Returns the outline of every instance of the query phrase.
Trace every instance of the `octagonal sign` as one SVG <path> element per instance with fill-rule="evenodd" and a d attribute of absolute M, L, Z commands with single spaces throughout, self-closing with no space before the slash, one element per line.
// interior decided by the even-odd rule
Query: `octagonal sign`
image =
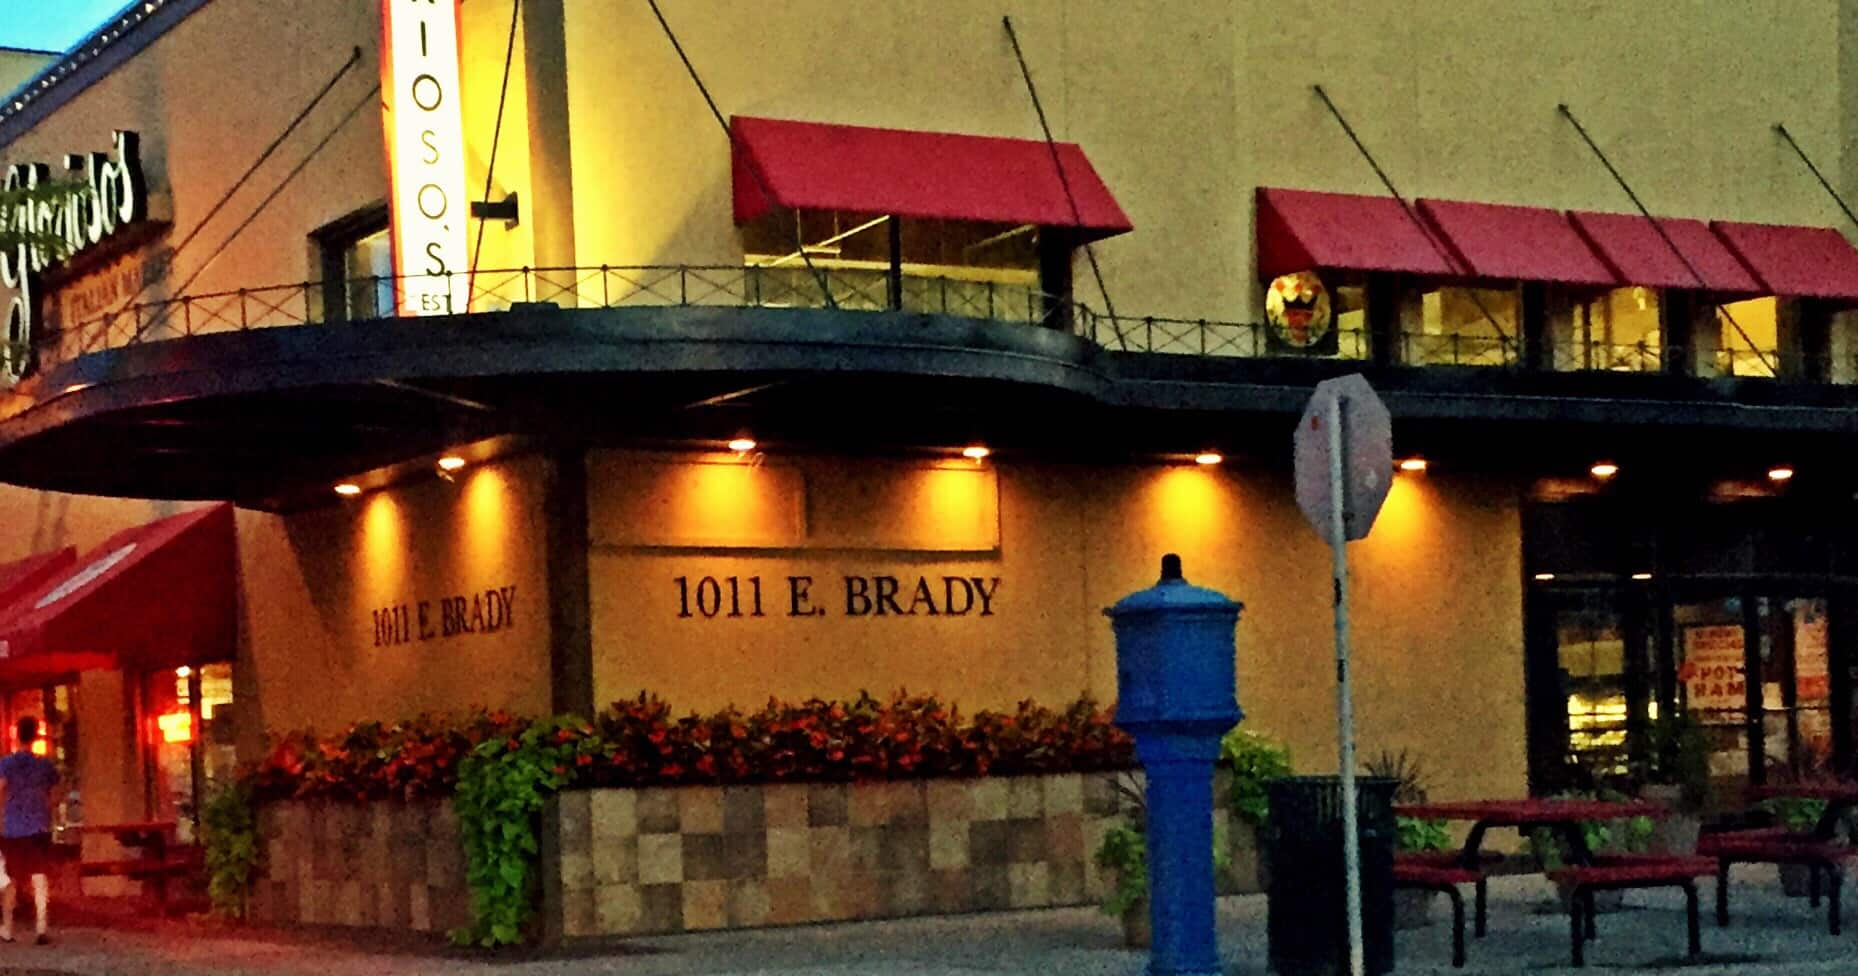
<path fill-rule="evenodd" d="M 1296 497 L 1300 508 L 1322 538 L 1331 541 L 1330 417 L 1341 417 L 1342 496 L 1344 535 L 1347 541 L 1366 537 L 1390 489 L 1393 467 L 1390 414 L 1362 375 L 1353 374 L 1319 382 L 1300 419 L 1294 436 Z M 1331 405 L 1340 407 L 1332 414 Z"/>

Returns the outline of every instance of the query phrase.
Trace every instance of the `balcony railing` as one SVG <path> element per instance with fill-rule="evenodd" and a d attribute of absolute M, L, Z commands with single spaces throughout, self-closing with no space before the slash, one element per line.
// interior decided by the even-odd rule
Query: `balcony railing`
<path fill-rule="evenodd" d="M 684 307 L 835 308 L 850 311 L 891 311 L 891 279 L 881 270 L 831 268 L 667 265 L 659 266 L 500 269 L 476 272 L 468 281 L 422 276 L 418 284 L 461 305 L 454 311 L 499 312 L 524 304 L 548 303 L 567 308 Z M 1369 360 L 1373 351 L 1366 331 L 1338 328 L 1331 347 L 1311 351 L 1283 343 L 1266 324 L 1197 319 L 1112 316 L 1017 283 L 906 275 L 901 282 L 901 311 L 1064 329 L 1114 351 L 1235 358 Z M 40 368 L 93 352 L 179 337 L 377 317 L 370 309 L 351 316 L 349 303 L 391 305 L 399 279 L 374 277 L 346 281 L 308 282 L 178 296 L 129 305 L 106 315 L 41 331 L 31 347 Z M 1668 362 L 1688 362 L 1697 375 L 1775 377 L 1822 382 L 1858 382 L 1858 357 L 1786 358 L 1770 350 L 1716 349 L 1698 353 L 1646 344 L 1557 343 L 1546 351 L 1545 371 L 1661 372 Z M 1516 338 L 1491 334 L 1410 332 L 1396 336 L 1390 360 L 1407 365 L 1522 369 L 1529 365 Z"/>

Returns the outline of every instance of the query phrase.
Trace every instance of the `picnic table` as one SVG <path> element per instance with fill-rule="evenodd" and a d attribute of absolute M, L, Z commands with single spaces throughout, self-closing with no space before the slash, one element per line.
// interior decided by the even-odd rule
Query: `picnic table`
<path fill-rule="evenodd" d="M 1396 815 L 1419 819 L 1473 821 L 1473 826 L 1458 857 L 1461 867 L 1473 870 L 1480 868 L 1482 841 L 1490 828 L 1512 828 L 1522 831 L 1543 828 L 1553 831 L 1564 841 L 1571 864 L 1590 865 L 1595 858 L 1582 829 L 1584 823 L 1625 819 L 1642 816 L 1659 817 L 1668 812 L 1661 805 L 1641 800 L 1614 801 L 1527 798 L 1521 799 L 1409 804 L 1395 806 Z"/>
<path fill-rule="evenodd" d="M 1848 831 L 1854 831 L 1848 818 L 1858 809 L 1858 782 L 1839 781 L 1748 786 L 1747 793 L 1751 799 L 1758 800 L 1785 798 L 1823 800 L 1827 804 L 1811 835 L 1812 841 L 1829 842 L 1835 839 L 1839 824 L 1848 823 Z M 1858 843 L 1858 831 L 1852 839 Z"/>
<path fill-rule="evenodd" d="M 81 876 L 122 876 L 145 881 L 150 884 L 158 906 L 165 912 L 167 901 L 167 882 L 169 877 L 192 869 L 186 860 L 177 861 L 169 857 L 170 849 L 176 837 L 177 824 L 172 821 L 138 821 L 118 823 L 84 824 L 78 829 L 84 834 L 106 834 L 114 837 L 122 846 L 140 849 L 138 856 L 132 858 L 81 862 L 78 870 Z"/>

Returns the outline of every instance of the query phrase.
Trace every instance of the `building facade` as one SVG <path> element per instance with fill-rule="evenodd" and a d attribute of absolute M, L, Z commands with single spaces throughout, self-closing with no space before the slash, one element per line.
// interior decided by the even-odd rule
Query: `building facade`
<path fill-rule="evenodd" d="M 907 687 L 975 708 L 1115 693 L 1113 644 L 1098 610 L 1151 581 L 1160 554 L 1180 552 L 1190 579 L 1242 599 L 1237 689 L 1248 719 L 1317 770 L 1334 754 L 1326 550 L 1291 499 L 1290 431 L 1315 381 L 1363 371 L 1392 409 L 1402 470 L 1372 536 L 1353 547 L 1361 748 L 1419 755 L 1439 796 L 1503 796 L 1565 787 L 1568 763 L 1616 769 L 1654 716 L 1688 708 L 1710 724 L 1724 781 L 1851 760 L 1855 479 L 1839 461 L 1858 419 L 1858 261 L 1843 200 L 1858 194 L 1857 3 L 1819 0 L 1768 5 L 1218 3 L 1008 4 L 954 2 L 874 10 L 833 3 L 645 5 L 609 0 L 502 2 L 155 0 L 99 31 L 0 106 L 0 155 L 15 182 L 64 178 L 77 187 L 63 203 L 7 219 L 67 237 L 68 255 L 16 250 L 0 268 L 12 293 L 0 438 L 4 679 L 11 711 L 48 713 L 89 820 L 187 815 L 194 796 L 272 732 L 474 707 L 585 712 L 645 688 L 689 709 Z"/>

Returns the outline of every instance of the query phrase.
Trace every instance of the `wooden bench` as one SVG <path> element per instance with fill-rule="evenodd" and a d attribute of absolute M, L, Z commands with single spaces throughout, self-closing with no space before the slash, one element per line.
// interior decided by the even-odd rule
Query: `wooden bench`
<path fill-rule="evenodd" d="M 1465 964 L 1464 904 L 1459 884 L 1475 884 L 1476 900 L 1475 924 L 1477 937 L 1485 935 L 1486 899 L 1486 877 L 1481 871 L 1460 866 L 1455 855 L 1449 855 L 1444 859 L 1420 855 L 1400 855 L 1396 857 L 1392 873 L 1394 888 L 1434 891 L 1446 894 L 1452 906 L 1453 966 L 1461 969 Z"/>
<path fill-rule="evenodd" d="M 164 859 L 144 857 L 80 862 L 78 869 L 80 877 L 125 877 L 151 884 L 158 904 L 165 908 L 167 901 L 167 883 L 170 878 L 181 877 L 197 872 L 204 863 L 198 848 L 175 850 L 175 856 Z"/>
<path fill-rule="evenodd" d="M 1707 857 L 1672 857 L 1627 855 L 1596 858 L 1595 864 L 1567 867 L 1549 872 L 1549 877 L 1567 885 L 1571 940 L 1571 964 L 1576 967 L 1584 967 L 1584 943 L 1595 938 L 1596 914 L 1592 893 L 1601 890 L 1620 890 L 1632 888 L 1680 887 L 1686 894 L 1688 954 L 1693 961 L 1701 955 L 1696 878 L 1711 876 L 1718 865 Z"/>
<path fill-rule="evenodd" d="M 1818 907 L 1822 872 L 1828 881 L 1828 931 L 1836 937 L 1842 928 L 1841 908 L 1842 864 L 1858 853 L 1853 848 L 1820 840 L 1809 834 L 1796 834 L 1781 828 L 1767 828 L 1702 835 L 1698 843 L 1698 855 L 1717 859 L 1716 913 L 1718 926 L 1729 925 L 1729 872 L 1733 863 L 1768 863 L 1806 866 L 1809 871 L 1809 904 Z"/>

